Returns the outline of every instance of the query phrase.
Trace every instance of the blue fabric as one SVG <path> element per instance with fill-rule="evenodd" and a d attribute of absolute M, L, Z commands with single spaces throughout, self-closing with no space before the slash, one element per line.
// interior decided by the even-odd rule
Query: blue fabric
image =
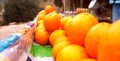
<path fill-rule="evenodd" d="M 115 5 L 117 4 L 113 5 L 112 14 L 112 22 L 114 22 L 119 19 L 120 19 L 120 5 Z"/>
<path fill-rule="evenodd" d="M 14 35 L 16 34 L 12 35 L 11 35 L 5 39 L 1 40 L 0 43 L 0 52 L 2 52 L 2 51 L 10 46 L 18 40 L 21 36 L 22 35 L 16 35 L 18 34 Z"/>
<path fill-rule="evenodd" d="M 116 0 L 114 3 L 114 0 L 109 0 L 109 3 L 112 4 L 120 4 L 120 0 Z"/>

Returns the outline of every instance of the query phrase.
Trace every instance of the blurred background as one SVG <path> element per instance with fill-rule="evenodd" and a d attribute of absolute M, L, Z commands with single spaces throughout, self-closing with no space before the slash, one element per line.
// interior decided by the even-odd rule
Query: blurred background
<path fill-rule="evenodd" d="M 50 5 L 54 6 L 56 11 L 62 13 L 75 13 L 77 8 L 90 9 L 88 7 L 90 3 L 92 0 L 39 0 L 39 6 L 42 10 L 46 5 Z M 112 13 L 111 15 L 111 9 L 112 9 L 110 4 L 108 4 L 108 0 L 97 0 L 97 3 L 99 3 L 98 7 L 96 7 L 98 8 L 90 11 L 94 12 L 93 15 L 94 15 L 98 18 L 100 22 L 104 21 L 109 22 L 111 22 L 111 17 Z M 4 11 L 4 3 L 8 1 L 6 0 L 0 0 L 0 23 L 3 21 L 2 16 L 2 15 Z"/>

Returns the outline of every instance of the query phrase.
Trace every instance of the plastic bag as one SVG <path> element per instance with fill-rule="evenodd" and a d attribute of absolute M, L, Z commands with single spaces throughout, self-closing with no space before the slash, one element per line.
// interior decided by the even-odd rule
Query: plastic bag
<path fill-rule="evenodd" d="M 16 33 L 11 35 L 5 39 L 3 39 L 0 43 L 0 47 L 2 47 L 0 50 L 1 51 L 0 54 L 2 57 L 0 57 L 0 60 L 3 56 L 4 57 L 8 59 L 10 60 L 8 61 L 19 61 L 19 59 L 23 61 L 27 61 L 26 60 L 28 55 L 27 54 L 29 53 L 32 43 L 33 37 L 34 23 L 35 22 L 31 22 L 27 24 L 26 23 L 25 28 L 24 26 L 21 30 L 20 28 Z M 23 57 L 24 55 L 24 60 L 23 59 L 22 55 Z M 3 61 L 5 61 L 4 59 Z"/>

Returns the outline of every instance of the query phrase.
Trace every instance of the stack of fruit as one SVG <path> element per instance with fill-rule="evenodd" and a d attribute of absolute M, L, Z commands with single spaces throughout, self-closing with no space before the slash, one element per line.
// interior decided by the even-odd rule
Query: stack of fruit
<path fill-rule="evenodd" d="M 120 31 L 120 20 L 119 20 L 112 24 L 105 22 L 103 22 L 99 23 L 96 17 L 89 13 L 85 12 L 77 14 L 75 17 L 69 16 L 62 16 L 57 13 L 52 6 L 48 5 L 49 6 L 46 6 L 44 10 L 40 11 L 37 16 L 37 26 L 35 30 L 35 42 L 41 45 L 46 45 L 50 44 L 53 47 L 52 52 L 53 57 L 55 61 L 119 61 L 120 59 L 120 48 L 119 46 L 120 42 L 119 37 Z"/>

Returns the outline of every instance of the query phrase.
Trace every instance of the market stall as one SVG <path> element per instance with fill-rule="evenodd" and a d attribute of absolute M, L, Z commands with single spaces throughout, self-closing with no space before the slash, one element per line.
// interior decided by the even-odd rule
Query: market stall
<path fill-rule="evenodd" d="M 74 10 L 74 12 L 60 13 L 56 11 L 52 5 L 47 5 L 46 7 L 37 14 L 33 21 L 26 23 L 23 27 L 19 29 L 14 33 L 10 35 L 4 39 L 0 40 L 0 61 L 43 61 L 111 61 L 119 61 L 119 54 L 120 52 L 119 47 L 119 43 L 120 43 L 118 38 L 119 36 L 119 28 L 120 20 L 119 20 L 114 23 L 110 23 L 106 21 L 100 21 L 100 18 L 97 17 L 90 13 L 88 9 L 84 8 L 79 9 L 82 10 L 79 12 Z M 104 20 L 103 17 L 102 20 Z"/>

